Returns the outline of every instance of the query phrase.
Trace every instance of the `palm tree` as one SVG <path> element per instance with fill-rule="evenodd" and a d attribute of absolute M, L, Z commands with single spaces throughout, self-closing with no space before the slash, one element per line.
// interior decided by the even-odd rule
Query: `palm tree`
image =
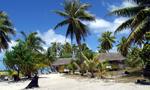
<path fill-rule="evenodd" d="M 2 11 L 0 11 L 0 51 L 3 49 L 7 49 L 9 45 L 8 42 L 11 42 L 9 36 L 10 35 L 12 34 L 13 36 L 15 33 L 15 32 L 11 22 L 10 21 L 7 15 L 7 14 Z"/>
<path fill-rule="evenodd" d="M 107 51 L 108 53 L 111 48 L 112 50 L 113 44 L 114 42 L 115 44 L 115 38 L 116 37 L 112 36 L 112 32 L 106 31 L 108 32 L 105 32 L 103 33 L 101 38 L 99 38 L 100 45 L 101 49 Z"/>
<path fill-rule="evenodd" d="M 62 44 L 61 57 L 64 57 L 68 58 L 72 56 L 72 51 L 73 53 L 72 48 L 72 47 L 70 43 L 66 42 L 63 46 Z"/>
<path fill-rule="evenodd" d="M 140 69 L 144 68 L 144 62 L 141 58 L 140 56 L 141 52 L 142 49 L 139 49 L 138 47 L 135 47 L 131 48 L 131 49 L 127 56 L 127 60 L 124 62 L 128 65 L 127 66 L 134 68 L 140 68 Z"/>
<path fill-rule="evenodd" d="M 127 39 L 124 37 L 122 37 L 122 38 L 118 45 L 117 46 L 117 51 L 121 53 L 123 55 L 124 55 L 126 54 L 127 53 L 122 50 L 124 48 L 122 48 Z"/>
<path fill-rule="evenodd" d="M 45 61 L 46 65 L 47 65 L 51 68 L 52 68 L 52 64 L 56 59 L 56 54 L 53 52 L 52 47 L 49 47 L 44 55 L 45 55 Z"/>
<path fill-rule="evenodd" d="M 25 42 L 27 47 L 35 51 L 39 51 L 37 52 L 42 51 L 44 50 L 42 46 L 42 44 L 46 44 L 45 43 L 40 37 L 39 38 L 37 34 L 39 34 L 37 32 L 33 32 L 28 35 L 28 36 L 23 32 L 20 33 L 25 37 L 25 41 L 23 42 Z"/>
<path fill-rule="evenodd" d="M 85 70 L 88 70 L 91 74 L 91 78 L 94 78 L 95 76 L 94 74 L 97 70 L 98 72 L 98 73 L 100 77 L 100 78 L 104 78 L 104 74 L 106 74 L 106 66 L 109 64 L 106 62 L 100 62 L 98 59 L 99 55 L 95 55 L 93 58 L 89 59 L 82 53 L 81 53 L 83 58 L 85 59 L 84 63 L 83 63 L 85 67 L 83 67 L 87 69 Z"/>
<path fill-rule="evenodd" d="M 101 79 L 105 78 L 105 76 L 107 72 L 107 68 L 105 68 L 109 65 L 107 61 L 105 62 L 99 62 L 97 66 L 98 74 L 98 75 Z"/>
<path fill-rule="evenodd" d="M 67 25 L 68 25 L 68 28 L 66 33 L 66 37 L 68 37 L 70 34 L 71 40 L 72 42 L 75 35 L 77 43 L 79 45 L 81 44 L 81 40 L 85 40 L 85 38 L 88 34 L 88 30 L 87 26 L 81 21 L 91 21 L 95 20 L 94 16 L 92 16 L 89 12 L 85 11 L 88 10 L 89 6 L 90 8 L 90 5 L 85 3 L 81 4 L 79 0 L 66 0 L 64 3 L 64 11 L 60 11 L 60 10 L 55 11 L 55 13 L 63 17 L 64 18 L 66 19 L 62 21 L 55 26 L 55 29 L 59 28 L 57 27 L 61 27 Z"/>
<path fill-rule="evenodd" d="M 149 26 L 150 20 L 150 16 L 149 18 L 150 12 L 149 13 L 150 9 L 150 1 L 148 0 L 130 0 L 137 4 L 136 6 L 123 8 L 112 11 L 111 14 L 113 14 L 119 16 L 128 17 L 129 19 L 120 25 L 116 30 L 116 32 L 119 32 L 127 28 L 130 28 L 131 30 L 131 32 L 123 46 L 123 51 L 127 52 L 128 51 L 128 47 L 131 45 L 133 44 L 131 43 L 135 43 L 140 40 L 144 38 L 147 31 L 148 33 L 150 30 L 150 24 Z M 126 52 L 125 56 L 127 54 Z"/>
<path fill-rule="evenodd" d="M 26 61 L 26 66 L 25 64 L 23 65 L 25 69 L 26 68 L 29 67 L 29 64 L 32 62 L 34 63 L 32 64 L 30 66 L 30 68 L 34 69 L 32 71 L 36 70 L 36 67 L 40 67 L 39 66 L 37 66 L 41 64 L 36 64 L 36 66 L 35 66 L 34 62 L 37 63 L 43 62 L 40 60 L 44 58 L 44 54 L 43 56 L 42 51 L 44 51 L 43 46 L 42 48 L 42 44 L 46 44 L 45 43 L 38 35 L 37 37 L 37 32 L 33 32 L 28 35 L 27 35 L 23 32 L 21 32 L 22 34 L 25 38 L 25 40 L 23 40 L 19 39 L 18 42 L 21 43 L 22 43 L 22 49 L 21 53 L 24 52 L 25 55 L 23 55 L 28 57 L 28 59 L 26 58 L 21 59 Z M 25 73 L 28 77 L 29 79 L 31 76 L 31 71 L 29 68 L 24 70 L 26 70 L 26 73 Z M 17 54 L 20 56 L 22 54 Z M 35 67 L 35 68 L 31 68 L 34 67 Z M 26 59 L 28 60 L 25 60 Z"/>
<path fill-rule="evenodd" d="M 54 56 L 57 57 L 59 57 L 61 53 L 60 54 L 62 47 L 61 43 L 56 42 L 52 42 L 54 43 L 50 43 L 52 44 L 51 48 Z"/>

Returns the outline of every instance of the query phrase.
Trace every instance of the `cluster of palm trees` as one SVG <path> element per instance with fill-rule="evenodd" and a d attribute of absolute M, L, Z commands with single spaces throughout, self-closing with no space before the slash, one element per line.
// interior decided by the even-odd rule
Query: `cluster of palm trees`
<path fill-rule="evenodd" d="M 44 50 L 42 46 L 40 45 L 45 43 L 44 42 L 41 38 L 38 37 L 36 32 L 30 33 L 32 34 L 26 35 L 26 34 L 22 32 L 22 33 L 25 37 L 25 39 L 24 40 L 20 39 L 16 41 L 18 42 L 16 46 L 12 47 L 12 50 L 7 50 L 4 57 L 4 61 L 3 59 L 5 65 L 6 65 L 8 69 L 17 71 L 19 77 L 19 73 L 24 74 L 22 75 L 28 76 L 29 79 L 33 73 L 34 73 L 44 65 L 45 65 L 47 64 L 44 64 L 48 62 L 45 62 L 45 58 L 43 54 L 42 53 L 43 49 Z"/>
<path fill-rule="evenodd" d="M 127 51 L 126 51 L 129 46 L 133 43 L 139 42 L 139 41 L 144 39 L 146 33 L 149 32 L 149 0 L 132 0 L 132 2 L 136 3 L 136 6 L 123 8 L 112 11 L 110 14 L 119 16 L 128 17 L 129 19 L 123 23 L 117 28 L 115 32 L 119 32 L 127 28 L 131 28 L 131 32 L 127 40 L 123 39 L 124 44 L 120 46 L 123 48 L 118 51 L 120 51 L 125 55 Z M 56 25 L 55 28 L 56 29 L 59 27 L 66 25 L 68 25 L 67 32 L 66 31 L 66 36 L 67 38 L 69 34 L 71 38 L 72 41 L 75 35 L 76 40 L 79 46 L 81 44 L 81 40 L 85 40 L 85 38 L 88 34 L 88 27 L 81 21 L 94 21 L 95 19 L 95 17 L 87 11 L 90 6 L 90 4 L 84 3 L 80 3 L 80 0 L 75 0 L 69 1 L 65 0 L 64 5 L 63 3 L 64 9 L 64 11 L 56 10 L 55 13 L 65 18 L 66 19 Z M 10 34 L 14 34 L 15 32 L 13 27 L 9 19 L 5 13 L 1 11 L 0 14 L 0 19 L 1 43 L 1 49 L 9 48 L 8 47 L 8 42 L 10 42 L 10 40 L 8 36 Z M 106 51 L 109 51 L 107 50 L 113 46 L 108 44 L 108 43 L 109 42 L 114 42 L 114 37 L 110 37 L 110 38 L 108 41 L 108 42 L 103 43 L 100 44 L 102 44 L 101 47 L 103 51 L 104 46 L 108 45 L 109 46 L 104 48 L 107 48 Z M 100 39 L 101 42 L 103 41 L 103 42 L 107 39 L 103 39 L 108 35 L 110 35 L 110 32 L 106 32 L 106 33 L 102 35 L 103 38 Z"/>
<path fill-rule="evenodd" d="M 95 17 L 90 13 L 88 11 L 90 4 L 86 3 L 81 3 L 80 0 L 65 0 L 64 4 L 63 5 L 64 10 L 59 10 L 53 11 L 57 14 L 63 17 L 65 19 L 59 23 L 55 26 L 55 29 L 67 25 L 68 27 L 66 33 L 66 37 L 70 36 L 72 43 L 73 44 L 73 40 L 75 36 L 76 40 L 76 41 L 78 45 L 79 46 L 73 45 L 69 45 L 71 44 L 67 43 L 63 46 L 63 50 L 61 45 L 57 43 L 53 43 L 51 47 L 49 47 L 45 55 L 47 61 L 51 60 L 52 61 L 53 61 L 58 57 L 64 57 L 68 56 L 69 57 L 74 55 L 72 54 L 76 54 L 77 57 L 78 55 L 81 62 L 80 61 L 79 67 L 82 69 L 87 66 L 94 66 L 96 61 L 92 59 L 89 60 L 89 58 L 93 58 L 93 54 L 87 53 L 88 52 L 92 52 L 92 51 L 86 48 L 85 44 L 81 44 L 82 40 L 84 41 L 86 36 L 88 36 L 89 32 L 87 25 L 84 24 L 83 21 L 94 21 Z M 143 45 L 147 39 L 146 34 L 150 32 L 150 0 L 130 0 L 135 3 L 136 3 L 136 6 L 128 7 L 123 8 L 115 10 L 111 12 L 110 11 L 110 15 L 115 15 L 128 18 L 128 20 L 124 22 L 116 29 L 115 33 L 119 32 L 128 28 L 130 30 L 130 34 L 127 38 L 123 37 L 119 44 L 116 46 L 118 46 L 118 50 L 122 55 L 127 56 L 127 54 L 131 51 L 133 50 L 129 48 L 132 47 L 136 44 L 137 45 Z M 22 52 L 26 53 L 29 59 L 24 61 L 29 61 L 28 65 L 31 64 L 30 58 L 33 58 L 29 56 L 32 55 L 32 52 L 36 53 L 35 55 L 41 56 L 43 49 L 41 46 L 42 42 L 44 45 L 44 43 L 40 38 L 36 36 L 38 34 L 36 33 L 31 33 L 31 34 L 27 36 L 23 32 L 21 33 L 25 36 L 25 40 L 21 40 L 21 39 L 18 40 L 18 44 L 13 48 L 15 50 L 7 52 L 6 53 L 6 57 L 3 59 L 6 60 L 6 61 L 10 59 L 12 60 L 12 58 L 7 58 L 11 56 L 12 52 L 15 53 L 20 53 L 20 51 L 16 52 L 18 49 Z M 15 34 L 15 31 L 9 19 L 5 13 L 1 11 L 0 14 L 0 50 L 9 48 L 8 47 L 8 43 L 10 42 L 9 35 L 11 34 Z M 106 31 L 108 32 L 104 32 L 99 40 L 100 43 L 99 48 L 100 48 L 99 52 L 109 52 L 109 50 L 113 48 L 113 43 L 115 43 L 115 38 L 112 34 L 112 32 Z M 13 59 L 18 59 L 22 55 L 21 59 L 22 57 L 23 59 L 25 55 L 19 54 L 21 55 L 18 56 L 13 54 L 12 56 L 16 58 Z M 93 71 L 90 69 L 94 67 L 89 67 L 89 71 L 93 74 Z M 14 67 L 17 71 L 19 66 L 18 65 L 16 69 L 16 66 Z M 86 63 L 87 64 L 83 64 L 84 62 L 85 59 Z M 51 62 L 47 63 L 51 66 Z M 30 53 L 27 53 L 26 50 L 28 51 L 28 49 Z M 101 68 L 101 65 L 97 65 L 95 66 L 100 66 Z M 87 58 L 83 57 L 85 55 Z M 83 53 L 84 55 L 80 54 Z"/>

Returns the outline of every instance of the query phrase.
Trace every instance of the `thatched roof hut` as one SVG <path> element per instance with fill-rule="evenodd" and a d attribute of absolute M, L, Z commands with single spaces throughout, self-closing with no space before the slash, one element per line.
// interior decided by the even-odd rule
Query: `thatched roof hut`
<path fill-rule="evenodd" d="M 123 69 L 127 66 L 125 66 L 125 60 L 127 59 L 120 54 L 118 53 L 100 53 L 99 57 L 97 58 L 102 62 L 106 61 L 110 63 L 109 64 L 107 67 L 108 68 L 111 70 L 116 70 Z"/>
<path fill-rule="evenodd" d="M 51 65 L 55 66 L 64 65 L 70 64 L 72 60 L 72 58 L 59 58 Z"/>
<path fill-rule="evenodd" d="M 101 61 L 107 61 L 105 60 L 110 61 L 123 61 L 127 58 L 123 57 L 120 53 L 100 53 L 99 57 L 97 58 Z"/>

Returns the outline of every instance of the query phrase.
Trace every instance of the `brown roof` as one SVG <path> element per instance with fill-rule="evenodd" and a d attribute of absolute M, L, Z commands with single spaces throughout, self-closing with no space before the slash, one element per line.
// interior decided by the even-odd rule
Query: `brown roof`
<path fill-rule="evenodd" d="M 99 57 L 97 58 L 102 61 L 108 60 L 109 61 L 114 61 L 118 60 L 121 61 L 127 59 L 124 57 L 119 53 L 100 53 Z"/>
<path fill-rule="evenodd" d="M 64 65 L 71 63 L 72 58 L 60 58 L 58 59 L 52 64 L 53 66 Z"/>

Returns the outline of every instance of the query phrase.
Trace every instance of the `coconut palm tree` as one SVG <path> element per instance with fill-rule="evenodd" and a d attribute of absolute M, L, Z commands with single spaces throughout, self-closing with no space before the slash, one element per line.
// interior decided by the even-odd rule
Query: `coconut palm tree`
<path fill-rule="evenodd" d="M 144 62 L 141 58 L 140 56 L 141 52 L 142 49 L 139 49 L 138 47 L 135 47 L 131 48 L 131 49 L 127 56 L 127 60 L 124 62 L 128 65 L 127 66 L 134 68 L 140 68 L 140 69 L 144 68 Z"/>
<path fill-rule="evenodd" d="M 24 63 L 27 63 L 21 66 L 27 69 L 23 70 L 23 71 L 27 71 L 25 73 L 28 77 L 29 78 L 31 77 L 31 73 L 33 73 L 29 70 L 32 68 L 33 70 L 33 71 L 37 69 L 37 66 L 38 68 L 40 64 L 39 63 L 41 62 L 45 62 L 43 61 L 45 60 L 41 61 L 44 57 L 44 54 L 43 56 L 42 51 L 44 51 L 43 46 L 42 48 L 42 44 L 46 44 L 45 43 L 37 34 L 38 34 L 37 32 L 33 32 L 28 35 L 27 35 L 23 32 L 20 33 L 24 36 L 25 39 L 23 40 L 20 39 L 18 40 L 17 41 L 22 44 L 22 51 L 17 55 L 20 56 L 22 55 L 20 53 L 21 53 L 27 54 L 23 56 L 27 56 L 22 59 L 23 60 L 27 61 Z M 31 61 L 32 62 L 34 63 L 32 64 L 30 65 Z M 35 63 L 38 63 L 36 66 L 35 67 Z M 29 68 L 29 64 L 30 66 L 30 69 Z M 14 51 L 16 51 L 15 48 Z M 31 56 L 28 56 L 29 54 Z M 17 46 L 16 48 L 18 48 Z M 28 57 L 28 60 L 27 58 Z"/>
<path fill-rule="evenodd" d="M 10 21 L 6 13 L 2 11 L 0 11 L 0 51 L 3 49 L 7 49 L 9 45 L 8 42 L 11 42 L 9 36 L 10 35 L 12 34 L 13 36 L 15 33 L 15 32 L 11 22 Z"/>
<path fill-rule="evenodd" d="M 72 42 L 75 35 L 77 43 L 79 45 L 81 44 L 81 40 L 85 40 L 85 38 L 88 34 L 88 30 L 87 26 L 81 21 L 91 21 L 95 20 L 94 16 L 92 15 L 88 12 L 87 11 L 90 6 L 89 4 L 83 3 L 84 4 L 80 3 L 80 1 L 78 0 L 66 0 L 64 3 L 64 11 L 60 11 L 60 10 L 55 11 L 55 13 L 63 17 L 64 19 L 65 17 L 65 19 L 56 25 L 55 28 L 56 30 L 59 26 L 60 27 L 67 25 L 68 25 L 67 32 L 66 31 L 66 36 L 67 38 L 70 34 L 71 40 Z"/>
<path fill-rule="evenodd" d="M 104 78 L 104 76 L 106 73 L 106 66 L 108 66 L 108 63 L 106 62 L 100 62 L 100 60 L 98 60 L 99 55 L 95 55 L 93 58 L 89 59 L 82 53 L 81 52 L 83 59 L 84 57 L 84 63 L 83 63 L 85 67 L 84 66 L 85 70 L 88 70 L 91 74 L 91 78 L 94 78 L 95 77 L 94 73 L 97 72 L 98 72 L 98 73 L 100 77 L 100 78 Z"/>
<path fill-rule="evenodd" d="M 105 78 L 105 76 L 107 72 L 107 68 L 106 68 L 109 64 L 107 61 L 105 62 L 99 62 L 97 66 L 98 75 L 101 79 Z"/>
<path fill-rule="evenodd" d="M 45 43 L 40 37 L 39 38 L 37 34 L 39 34 L 37 32 L 33 32 L 28 35 L 28 36 L 23 32 L 20 33 L 25 37 L 25 41 L 23 42 L 25 42 L 27 47 L 35 51 L 39 51 L 37 52 L 42 51 L 44 50 L 42 46 L 42 44 L 46 44 Z"/>
<path fill-rule="evenodd" d="M 72 56 L 72 51 L 73 53 L 72 48 L 72 47 L 70 43 L 67 42 L 63 45 L 62 46 L 61 55 L 59 56 L 68 58 Z"/>
<path fill-rule="evenodd" d="M 144 38 L 147 31 L 148 33 L 150 30 L 150 24 L 149 26 L 150 20 L 150 16 L 149 18 L 150 12 L 150 0 L 130 0 L 137 4 L 136 6 L 128 7 L 115 10 L 110 13 L 118 16 L 128 17 L 129 19 L 120 25 L 116 30 L 116 32 L 119 32 L 127 28 L 130 28 L 131 30 L 131 32 L 123 46 L 123 51 L 127 52 L 128 51 L 128 47 L 131 45 L 133 44 L 131 43 L 135 43 L 140 40 Z"/>
<path fill-rule="evenodd" d="M 108 53 L 111 48 L 112 50 L 113 44 L 114 42 L 115 44 L 115 38 L 116 37 L 112 36 L 112 32 L 106 31 L 108 32 L 105 32 L 103 33 L 101 38 L 99 38 L 100 45 L 101 49 L 107 51 Z"/>
<path fill-rule="evenodd" d="M 18 72 L 19 74 L 19 70 L 23 75 L 28 76 L 28 78 L 30 78 L 32 73 L 36 72 L 39 68 L 43 67 L 43 66 L 45 63 L 44 56 L 41 52 L 42 49 L 41 44 L 44 42 L 41 42 L 41 38 L 40 40 L 38 36 L 36 36 L 36 33 L 32 33 L 28 35 L 25 40 L 22 40 L 20 39 L 16 41 L 18 42 L 16 46 L 12 47 L 12 50 L 11 51 L 7 51 L 5 56 L 4 58 L 4 62 L 6 66 L 10 69 L 12 69 Z M 26 35 L 25 33 L 24 35 Z"/>
<path fill-rule="evenodd" d="M 122 48 L 127 39 L 124 37 L 122 37 L 122 38 L 118 45 L 117 46 L 117 51 L 121 53 L 123 55 L 127 53 L 122 50 L 124 48 Z"/>
<path fill-rule="evenodd" d="M 61 53 L 60 53 L 62 49 L 62 47 L 61 43 L 56 42 L 52 42 L 54 43 L 50 43 L 52 44 L 51 48 L 54 56 L 57 57 L 59 57 Z"/>

